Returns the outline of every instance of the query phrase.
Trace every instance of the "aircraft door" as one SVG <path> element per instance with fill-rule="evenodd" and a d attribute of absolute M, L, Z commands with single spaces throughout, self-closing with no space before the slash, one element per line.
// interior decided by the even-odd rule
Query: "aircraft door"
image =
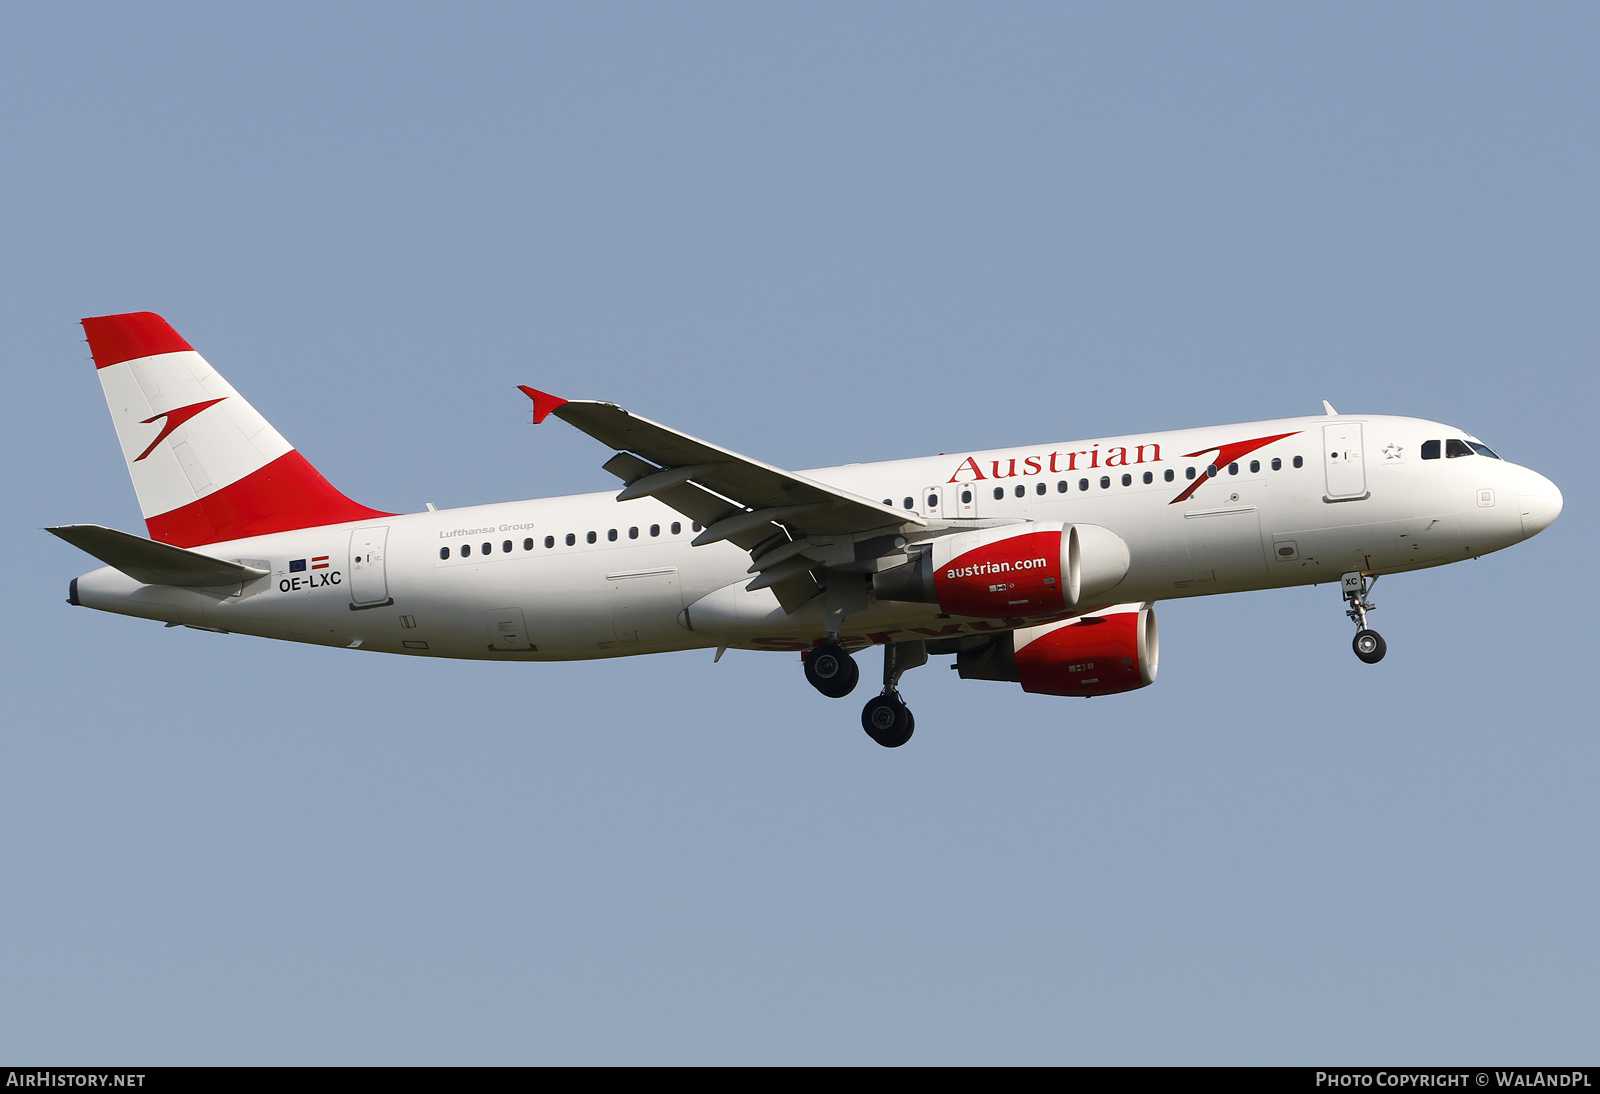
<path fill-rule="evenodd" d="M 349 551 L 349 584 L 353 608 L 363 608 L 382 606 L 393 602 L 387 590 L 385 557 L 388 526 L 355 529 L 351 533 Z"/>
<path fill-rule="evenodd" d="M 519 607 L 509 607 L 486 611 L 486 622 L 489 638 L 489 648 L 496 651 L 519 650 L 530 650 L 535 648 L 529 641 L 523 613 Z"/>
<path fill-rule="evenodd" d="M 1255 506 L 1241 506 L 1230 509 L 1186 513 L 1183 521 L 1192 581 L 1214 583 L 1218 591 L 1227 586 L 1260 586 L 1266 579 L 1266 556 L 1262 538 L 1259 514 Z"/>
<path fill-rule="evenodd" d="M 935 485 L 924 489 L 919 500 L 920 513 L 925 516 L 936 517 L 944 516 L 946 491 L 943 485 Z M 960 488 L 952 488 L 951 493 L 956 493 Z"/>
<path fill-rule="evenodd" d="M 608 606 L 617 644 L 656 643 L 675 637 L 677 617 L 684 607 L 681 585 L 676 566 L 661 567 L 616 572 L 605 575 L 609 590 Z"/>
<path fill-rule="evenodd" d="M 1323 427 L 1324 443 L 1323 447 L 1328 499 L 1333 500 L 1353 500 L 1367 496 L 1362 448 L 1362 426 L 1360 422 L 1328 424 Z"/>
<path fill-rule="evenodd" d="M 947 516 L 959 518 L 973 518 L 977 516 L 977 487 L 972 483 L 956 483 L 950 485 L 948 493 L 951 499 Z"/>

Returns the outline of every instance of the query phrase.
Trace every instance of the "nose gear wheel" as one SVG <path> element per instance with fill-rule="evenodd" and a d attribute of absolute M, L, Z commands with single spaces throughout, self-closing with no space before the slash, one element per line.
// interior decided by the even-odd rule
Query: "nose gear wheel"
<path fill-rule="evenodd" d="M 1382 660 L 1386 653 L 1386 642 L 1378 632 L 1363 628 L 1357 632 L 1352 644 L 1356 656 L 1366 664 L 1375 664 Z"/>

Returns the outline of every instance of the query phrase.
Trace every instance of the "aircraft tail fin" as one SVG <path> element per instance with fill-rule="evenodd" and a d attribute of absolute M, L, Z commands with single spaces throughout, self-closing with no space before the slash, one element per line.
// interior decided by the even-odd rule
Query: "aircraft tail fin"
<path fill-rule="evenodd" d="M 95 364 L 151 539 L 183 548 L 299 528 L 367 520 L 391 515 L 356 504 L 336 489 L 197 353 L 163 318 L 149 311 L 82 319 Z"/>

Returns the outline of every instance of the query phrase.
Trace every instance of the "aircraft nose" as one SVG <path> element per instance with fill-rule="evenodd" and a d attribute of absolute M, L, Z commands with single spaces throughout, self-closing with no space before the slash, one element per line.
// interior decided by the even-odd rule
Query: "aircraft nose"
<path fill-rule="evenodd" d="M 1547 528 L 1561 513 L 1563 506 L 1562 494 L 1555 484 L 1543 476 L 1525 469 L 1519 492 L 1521 517 L 1525 538 L 1529 538 Z"/>

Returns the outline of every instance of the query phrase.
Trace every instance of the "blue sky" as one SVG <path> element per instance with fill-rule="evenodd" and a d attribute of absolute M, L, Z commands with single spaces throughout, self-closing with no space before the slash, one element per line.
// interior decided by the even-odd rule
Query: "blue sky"
<path fill-rule="evenodd" d="M 1596 400 L 1600 16 L 1591 5 L 509 5 L 58 5 L 8 9 L 0 33 L 0 298 L 10 399 L 0 797 L 0 1057 L 58 1063 L 1018 1062 L 1549 1062 L 1594 1056 L 1600 957 L 1592 664 L 1592 409 Z M 856 702 L 823 700 L 787 655 L 698 653 L 567 666 L 423 663 L 176 629 L 67 607 L 66 582 L 91 563 L 40 528 L 80 520 L 142 530 L 77 318 L 145 308 L 162 313 L 335 483 L 363 504 L 400 511 L 605 488 L 604 449 L 557 422 L 533 431 L 517 384 L 614 401 L 761 459 L 797 467 L 1314 413 L 1325 397 L 1345 412 L 1416 414 L 1457 424 L 1562 486 L 1566 513 L 1538 539 L 1482 560 L 1384 581 L 1375 594 L 1389 658 L 1360 666 L 1332 586 L 1161 604 L 1161 679 L 1144 692 L 1090 701 L 1041 698 L 930 667 L 905 678 L 918 736 L 888 753 L 860 733 Z"/>

